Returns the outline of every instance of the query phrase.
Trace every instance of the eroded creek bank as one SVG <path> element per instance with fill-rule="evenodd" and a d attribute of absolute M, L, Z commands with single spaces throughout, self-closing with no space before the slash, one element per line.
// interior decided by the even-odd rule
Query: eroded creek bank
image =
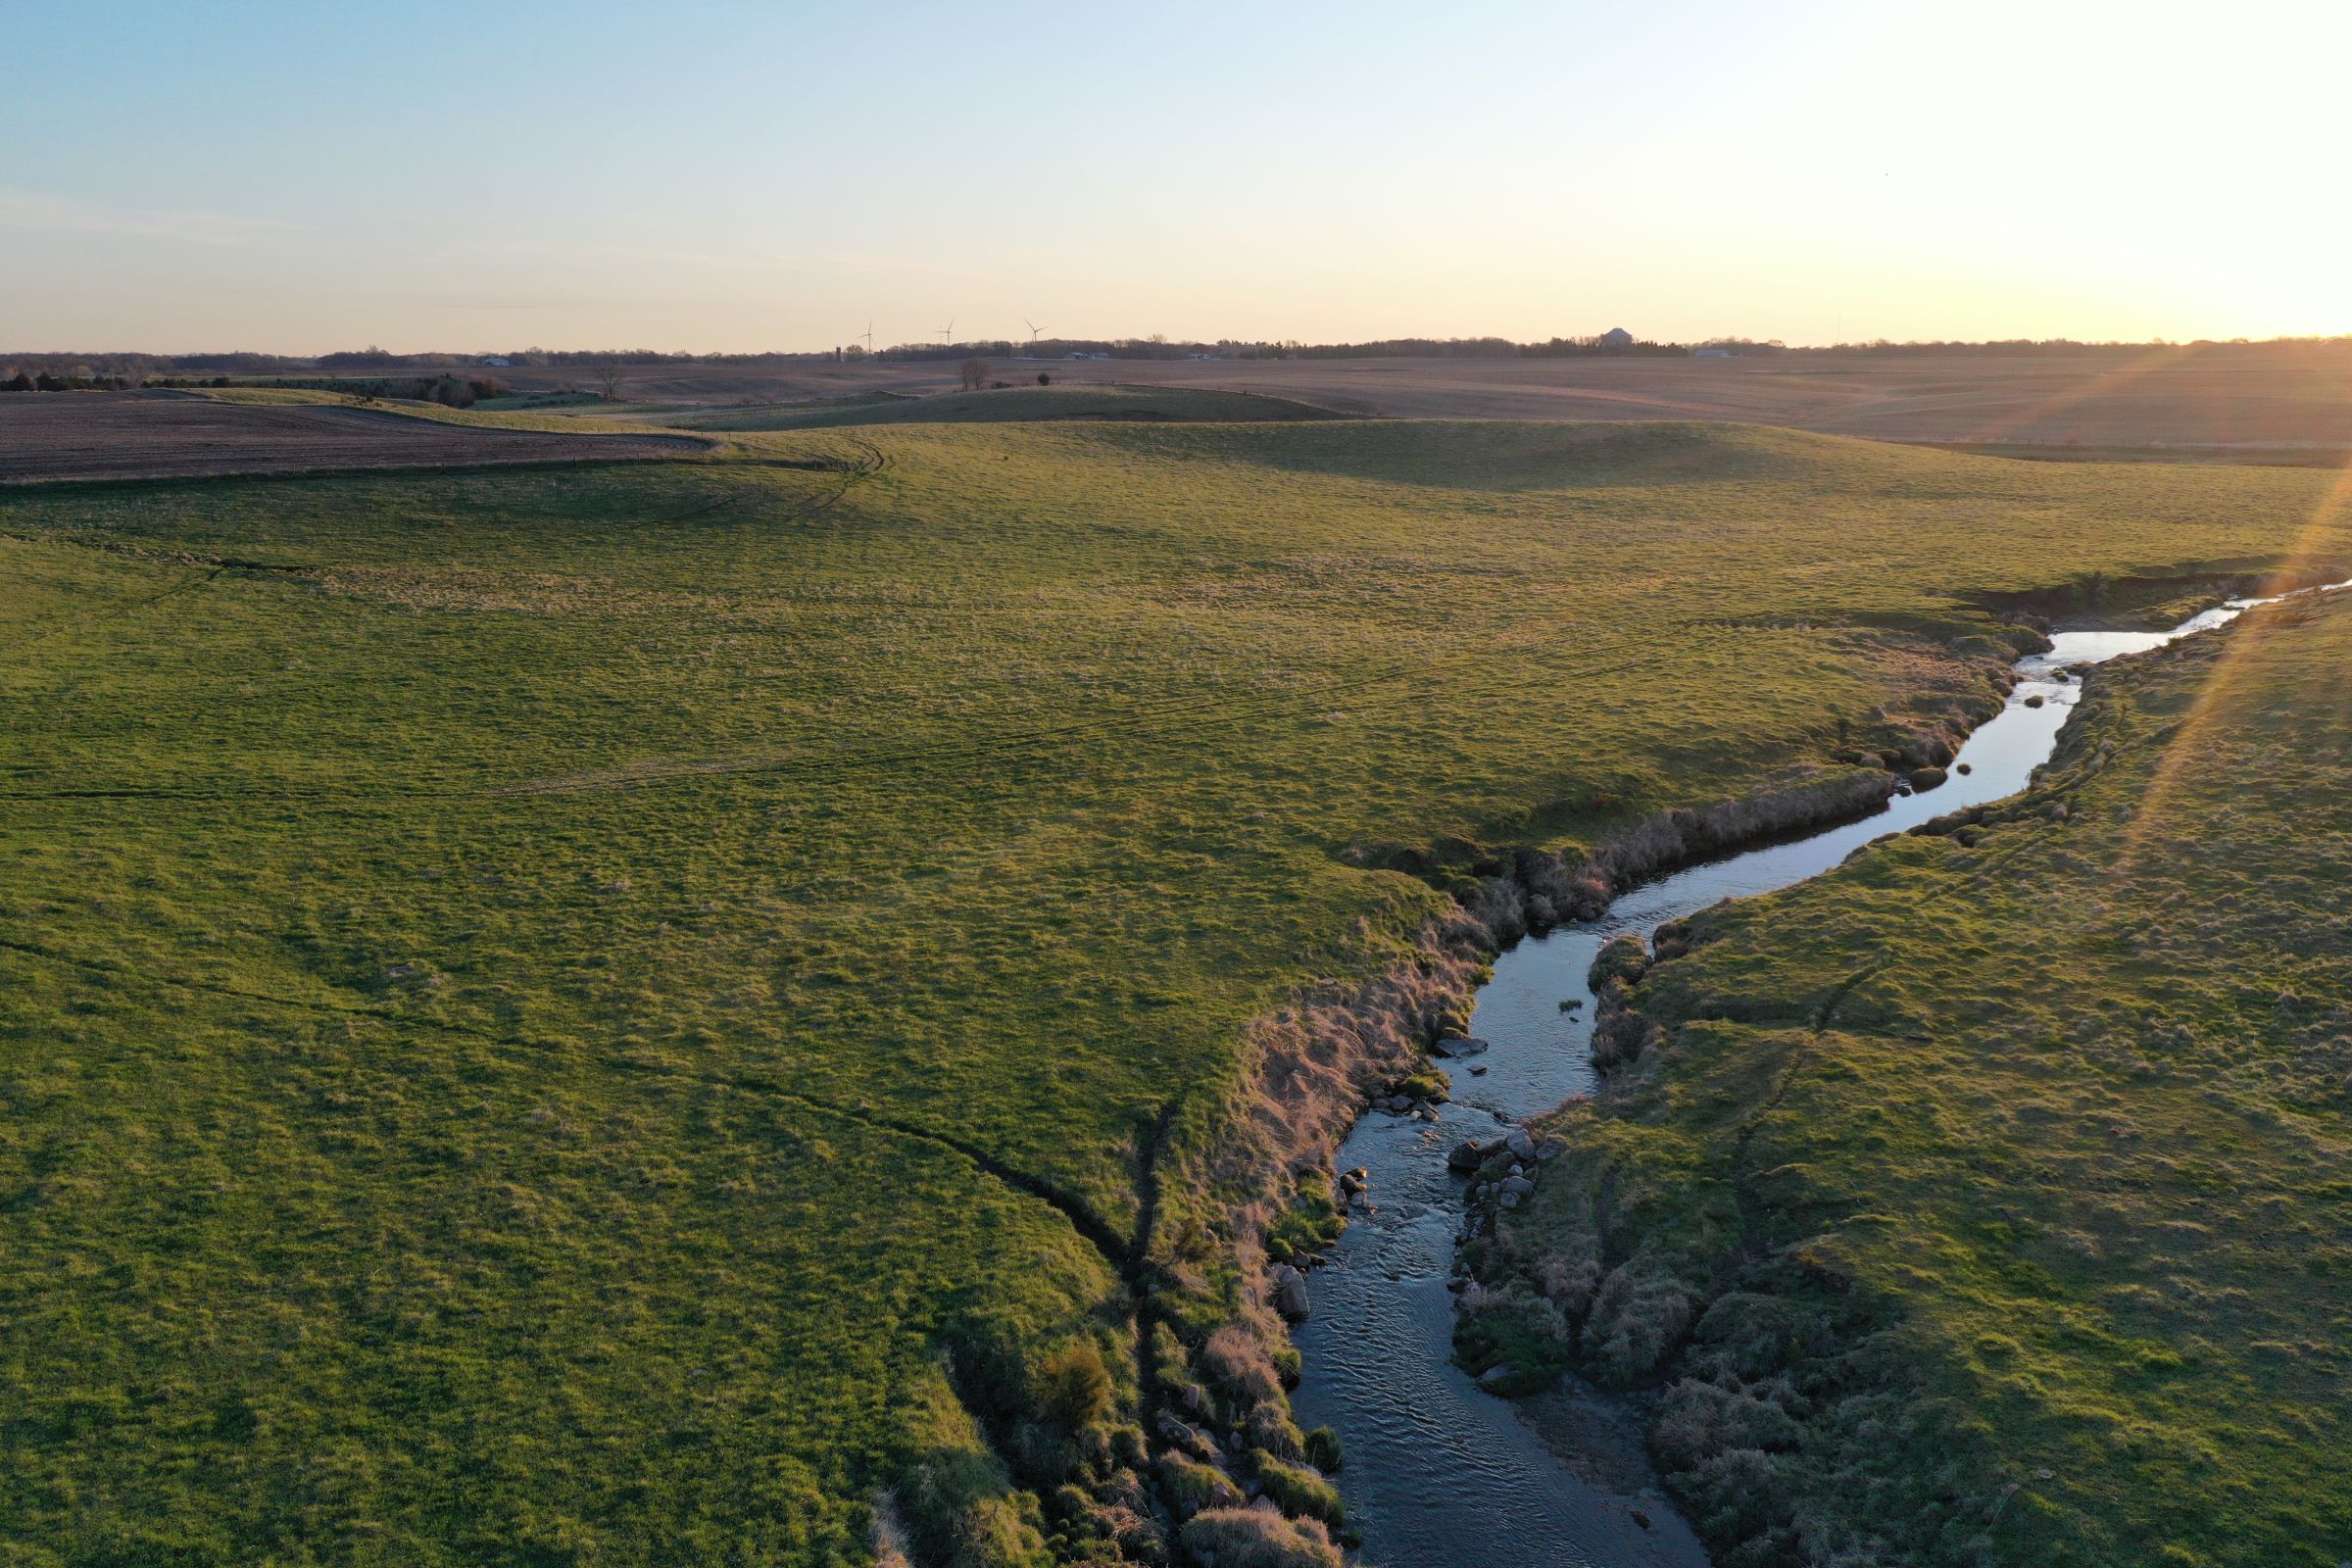
<path fill-rule="evenodd" d="M 1497 1143 L 1520 1121 L 1595 1088 L 1592 1049 L 1595 999 L 1586 977 L 1602 946 L 1620 933 L 1643 934 L 1721 901 L 1770 892 L 1830 870 L 1871 840 L 2022 791 L 2053 748 L 2081 694 L 2071 670 L 2219 626 L 2265 600 L 2236 599 L 2165 631 L 2058 631 L 2049 650 L 2020 659 L 2005 706 L 1969 736 L 1938 786 L 1895 795 L 1870 814 L 1690 866 L 1624 891 L 1597 917 L 1565 923 L 1504 951 L 1476 999 L 1470 1033 L 1483 1044 L 1441 1063 L 1452 1077 L 1452 1101 L 1436 1119 L 1375 1107 L 1358 1119 L 1335 1157 L 1340 1171 L 1363 1170 L 1366 1191 L 1348 1229 L 1312 1276 L 1312 1313 L 1294 1333 L 1304 1374 L 1293 1399 L 1302 1425 L 1330 1425 L 1345 1444 L 1344 1491 L 1367 1562 L 1393 1564 L 1705 1564 L 1704 1548 L 1659 1489 L 1644 1459 L 1639 1409 L 1575 1387 L 1521 1404 L 1491 1395 L 1452 1362 L 1454 1254 L 1465 1221 L 1467 1180 L 1448 1169 L 1447 1152 L 1466 1141 Z M 1540 1151 L 1523 1163 L 1540 1178 Z"/>

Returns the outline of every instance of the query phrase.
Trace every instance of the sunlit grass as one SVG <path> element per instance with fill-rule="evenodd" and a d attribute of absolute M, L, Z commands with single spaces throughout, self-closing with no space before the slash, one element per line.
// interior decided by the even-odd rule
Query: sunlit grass
<path fill-rule="evenodd" d="M 1177 1100 L 1188 1139 L 1211 1138 L 1245 1024 L 1299 984 L 1393 957 L 1440 895 L 1342 853 L 1442 840 L 1576 842 L 1986 690 L 1953 646 L 1995 622 L 1964 596 L 2289 549 L 2325 477 L 2288 470 L 2042 467 L 1752 430 L 1354 424 L 905 426 L 743 436 L 740 458 L 592 468 L 108 486 L 9 495 L 0 554 L 1 850 L 0 1176 L 6 1343 L 0 1531 L 54 1561 L 808 1561 L 853 1546 L 873 1488 L 963 1428 L 906 1413 L 939 1392 L 941 1345 L 1116 1343 L 1126 1320 L 1111 1267 L 1040 1190 L 1120 1238 L 1136 1224 L 1139 1146 Z"/>

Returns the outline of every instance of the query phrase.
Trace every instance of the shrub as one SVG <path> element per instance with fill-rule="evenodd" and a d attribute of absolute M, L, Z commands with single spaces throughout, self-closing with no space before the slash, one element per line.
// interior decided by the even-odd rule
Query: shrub
<path fill-rule="evenodd" d="M 1449 1100 L 1450 1082 L 1444 1073 L 1432 1070 L 1416 1073 L 1398 1082 L 1392 1092 L 1410 1099 L 1442 1103 Z"/>
<path fill-rule="evenodd" d="M 1298 1462 L 1304 1457 L 1304 1438 L 1291 1418 L 1286 1408 L 1278 1403 L 1268 1402 L 1253 1406 L 1240 1424 L 1241 1436 L 1252 1446 L 1264 1449 L 1278 1459 L 1288 1462 Z"/>
<path fill-rule="evenodd" d="M 1691 1321 L 1691 1304 L 1678 1282 L 1628 1262 L 1604 1277 L 1582 1333 L 1587 1373 L 1605 1386 L 1626 1387 L 1648 1374 L 1679 1342 Z"/>
<path fill-rule="evenodd" d="M 1327 1479 L 1311 1469 L 1283 1462 L 1261 1451 L 1257 1456 L 1256 1475 L 1266 1494 L 1286 1514 L 1316 1520 L 1335 1529 L 1345 1524 L 1345 1506 L 1336 1488 Z"/>
<path fill-rule="evenodd" d="M 1077 1339 L 1043 1357 L 1035 1377 L 1039 1418 L 1074 1433 L 1106 1418 L 1112 1409 L 1113 1380 L 1101 1350 L 1091 1339 Z"/>
<path fill-rule="evenodd" d="M 1212 1556 L 1219 1568 L 1341 1568 L 1342 1555 L 1320 1523 L 1290 1519 L 1270 1508 L 1224 1508 L 1201 1512 L 1185 1525 L 1180 1540 L 1196 1558 Z"/>
<path fill-rule="evenodd" d="M 1051 377 L 1049 372 L 1040 371 L 1037 375 L 1036 381 L 1039 386 L 1051 386 Z"/>
<path fill-rule="evenodd" d="M 1506 1362 L 1514 1372 L 1493 1391 L 1509 1396 L 1538 1392 L 1552 1385 L 1571 1360 L 1571 1339 L 1566 1319 L 1557 1306 L 1536 1296 L 1515 1295 L 1495 1298 L 1457 1316 L 1453 1337 L 1456 1362 L 1475 1377 Z"/>
<path fill-rule="evenodd" d="M 1588 983 L 1596 993 L 1613 980 L 1632 985 L 1641 978 L 1650 963 L 1646 946 L 1641 937 L 1626 932 L 1611 938 L 1598 952 L 1589 971 Z"/>
<path fill-rule="evenodd" d="M 1238 1507 L 1243 1500 L 1241 1492 L 1228 1477 L 1214 1467 L 1170 1451 L 1162 1455 L 1157 1466 L 1162 1493 L 1179 1517 L 1213 1508 Z"/>
<path fill-rule="evenodd" d="M 1344 1450 L 1340 1438 L 1330 1426 L 1319 1426 L 1304 1434 L 1304 1452 L 1307 1462 L 1326 1474 L 1338 1474 L 1344 1467 Z"/>
<path fill-rule="evenodd" d="M 1239 1325 L 1229 1324 L 1214 1331 L 1201 1347 L 1200 1367 L 1211 1389 L 1242 1403 L 1252 1404 L 1281 1398 L 1283 1387 L 1274 1364 L 1255 1336 Z"/>
<path fill-rule="evenodd" d="M 1302 1254 L 1315 1251 L 1335 1244 L 1345 1228 L 1345 1217 L 1335 1198 L 1328 1175 L 1320 1170 L 1309 1170 L 1299 1177 L 1295 1197 L 1270 1226 L 1265 1243 L 1268 1254 L 1277 1261 L 1294 1261 Z"/>

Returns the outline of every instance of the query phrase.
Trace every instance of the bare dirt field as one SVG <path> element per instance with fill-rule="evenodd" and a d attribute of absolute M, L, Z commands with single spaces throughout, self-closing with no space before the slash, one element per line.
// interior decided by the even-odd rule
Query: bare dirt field
<path fill-rule="evenodd" d="M 701 450 L 707 443 L 688 437 L 557 433 L 473 427 L 360 409 L 324 406 L 235 406 L 172 395 L 92 393 L 0 395 L 0 482 L 146 478 L 660 457 Z"/>
<path fill-rule="evenodd" d="M 1222 389 L 1276 395 L 1348 413 L 1409 417 L 1577 419 L 1696 418 L 1746 421 L 1887 440 L 2007 448 L 2158 448 L 2330 452 L 2352 448 L 2352 347 L 2318 345 L 2103 350 L 2061 356 L 1812 354 L 1726 359 L 1394 359 L 1259 361 L 992 361 L 995 375 L 1019 384 L 1044 371 L 1058 385 L 1115 384 Z M 777 368 L 706 365 L 631 368 L 620 394 L 629 404 L 722 405 L 796 401 L 884 391 L 922 393 L 954 389 L 957 366 L 943 361 L 867 366 L 815 363 Z M 500 374 L 521 388 L 556 387 L 580 379 L 578 370 L 517 368 Z"/>

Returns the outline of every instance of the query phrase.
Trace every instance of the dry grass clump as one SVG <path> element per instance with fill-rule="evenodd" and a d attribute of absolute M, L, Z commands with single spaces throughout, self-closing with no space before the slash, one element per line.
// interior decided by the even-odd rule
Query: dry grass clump
<path fill-rule="evenodd" d="M 1214 1561 L 1218 1568 L 1339 1568 L 1343 1557 L 1322 1525 L 1312 1520 L 1288 1518 L 1269 1502 L 1250 1507 L 1215 1509 L 1199 1514 L 1185 1524 L 1179 1538 L 1197 1561 Z"/>

